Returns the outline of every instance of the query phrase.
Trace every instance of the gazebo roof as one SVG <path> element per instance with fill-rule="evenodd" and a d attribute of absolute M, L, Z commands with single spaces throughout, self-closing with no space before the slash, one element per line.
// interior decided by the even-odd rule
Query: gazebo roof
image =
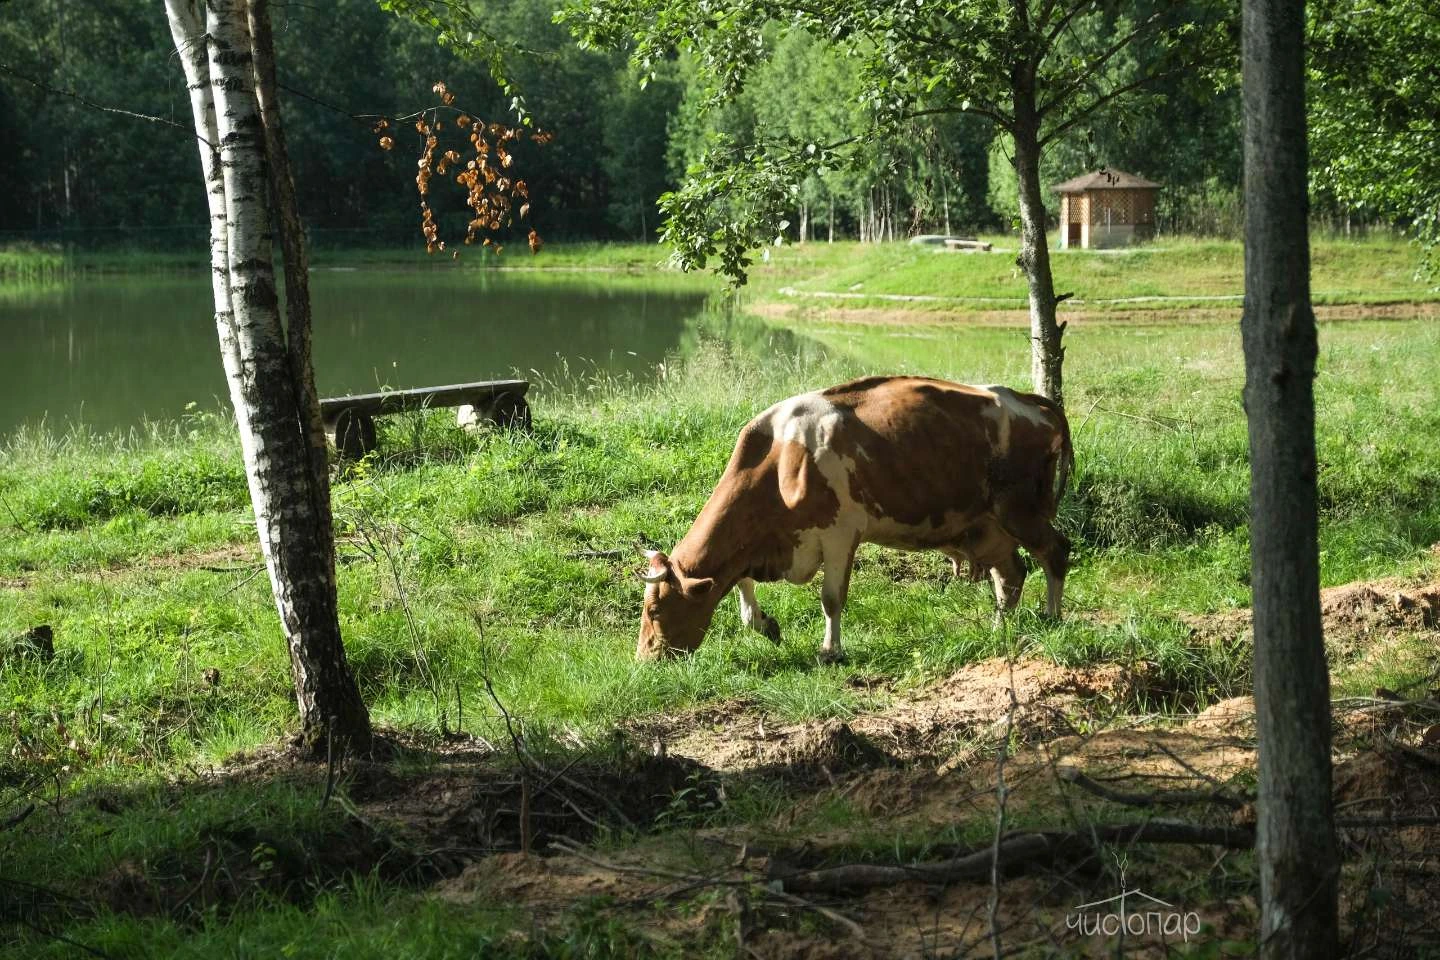
<path fill-rule="evenodd" d="M 1162 185 L 1132 174 L 1112 168 L 1101 170 L 1082 175 L 1056 185 L 1052 189 L 1059 193 L 1080 193 L 1094 189 L 1156 189 Z"/>

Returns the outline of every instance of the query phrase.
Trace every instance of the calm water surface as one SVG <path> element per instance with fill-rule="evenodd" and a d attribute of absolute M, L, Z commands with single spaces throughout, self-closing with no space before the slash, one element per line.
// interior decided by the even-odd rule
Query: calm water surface
<path fill-rule="evenodd" d="M 688 319 L 701 309 L 703 296 L 626 281 L 513 273 L 317 269 L 311 276 L 316 374 L 321 396 L 519 376 L 532 380 L 531 370 L 550 377 L 596 370 L 645 377 L 679 344 Z M 57 430 L 77 421 L 101 431 L 180 416 L 191 402 L 210 409 L 222 405 L 226 390 L 217 345 L 208 273 L 175 276 L 83 279 L 33 292 L 0 292 L 0 438 L 23 425 L 44 423 Z"/>

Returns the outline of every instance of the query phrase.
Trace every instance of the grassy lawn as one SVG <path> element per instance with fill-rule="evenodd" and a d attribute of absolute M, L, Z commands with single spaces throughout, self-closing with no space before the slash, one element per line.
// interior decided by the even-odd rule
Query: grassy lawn
<path fill-rule="evenodd" d="M 617 730 L 649 718 L 740 705 L 781 723 L 856 716 L 984 658 L 1011 652 L 1064 665 L 1123 664 L 1152 678 L 1147 694 L 1116 705 L 1123 713 L 1187 711 L 1248 690 L 1249 645 L 1195 631 L 1194 619 L 1248 606 L 1247 440 L 1240 400 L 1243 366 L 1236 324 L 1080 325 L 1067 335 L 1068 403 L 1079 461 L 1061 518 L 1077 545 L 1062 624 L 1037 619 L 1039 573 L 1030 578 L 1023 610 L 1000 631 L 991 628 L 989 588 L 952 580 L 940 557 L 861 548 L 846 616 L 847 664 L 819 667 L 814 657 L 824 627 L 816 587 L 761 586 L 761 601 L 785 628 L 779 646 L 743 630 L 729 601 L 696 656 L 652 666 L 632 662 L 639 607 L 637 546 L 670 547 L 685 531 L 721 473 L 740 425 L 775 399 L 861 374 L 897 371 L 1024 386 L 1029 363 L 1024 330 L 926 324 L 850 325 L 820 314 L 777 330 L 748 317 L 711 318 L 657 386 L 605 380 L 580 389 L 537 388 L 533 434 L 463 434 L 442 414 L 384 420 L 379 453 L 336 474 L 340 605 L 347 650 L 377 724 L 432 746 L 457 733 L 503 744 L 507 724 L 488 696 L 487 681 L 537 750 L 609 749 Z M 221 788 L 196 772 L 281 740 L 294 720 L 291 683 L 230 424 L 205 417 L 125 437 L 23 433 L 0 446 L 0 642 L 42 623 L 53 626 L 56 654 L 49 663 L 11 656 L 0 669 L 0 701 L 10 716 L 0 737 L 0 814 L 31 801 L 43 807 L 23 828 L 0 832 L 0 879 L 36 882 L 34 910 L 3 956 L 68 956 L 73 947 L 35 931 L 35 925 L 118 956 L 731 956 L 735 946 L 700 920 L 698 940 L 641 937 L 647 914 L 610 915 L 589 901 L 541 928 L 496 903 L 479 909 L 416 892 L 428 876 L 392 857 L 327 861 L 323 851 L 358 843 L 349 800 L 318 806 L 316 785 L 262 777 Z M 1433 321 L 1395 319 L 1323 325 L 1317 391 L 1324 584 L 1436 574 L 1440 538 L 1439 437 L 1440 328 Z M 752 304 L 785 287 L 962 296 L 1014 295 L 1010 258 L 814 244 L 781 250 L 756 274 Z M 1238 245 L 1186 243 L 1167 251 L 1057 256 L 1058 287 L 1093 296 L 1226 294 L 1238 284 Z M 1361 299 L 1429 295 L 1405 277 L 1407 247 L 1317 245 L 1315 288 Z M 759 785 L 697 812 L 686 807 L 645 835 L 611 838 L 618 847 L 721 823 L 768 820 L 799 798 Z M 1337 694 L 1421 681 L 1435 666 L 1419 641 L 1382 659 L 1336 652 Z M 127 876 L 175 874 L 171 909 L 129 909 Z M 637 268 L 657 251 L 634 247 L 558 254 L 550 263 Z M 234 897 L 203 909 L 212 856 L 245 866 Z M 912 842 L 879 821 L 868 826 L 878 856 Z M 824 808 L 801 816 L 796 831 L 859 817 Z"/>
<path fill-rule="evenodd" d="M 756 268 L 756 283 L 768 290 L 787 286 L 802 294 L 845 293 L 849 304 L 877 304 L 894 295 L 938 298 L 909 305 L 915 309 L 977 310 L 1025 306 L 1027 293 L 1024 275 L 1015 264 L 1016 238 L 995 236 L 993 253 L 955 253 L 897 243 L 868 248 L 857 244 L 789 246 L 772 251 L 771 263 Z M 1243 293 L 1243 248 L 1239 242 L 1164 237 L 1149 245 L 1111 251 L 1057 250 L 1051 236 L 1052 265 L 1057 293 L 1069 292 L 1089 306 L 1138 307 L 1143 304 L 1108 304 L 1104 301 L 1162 297 L 1202 303 L 1214 297 L 1240 297 Z M 1317 240 L 1312 246 L 1312 286 L 1316 303 L 1383 303 L 1428 301 L 1440 298 L 1440 293 L 1415 277 L 1416 251 L 1412 245 L 1392 237 L 1362 241 Z"/>

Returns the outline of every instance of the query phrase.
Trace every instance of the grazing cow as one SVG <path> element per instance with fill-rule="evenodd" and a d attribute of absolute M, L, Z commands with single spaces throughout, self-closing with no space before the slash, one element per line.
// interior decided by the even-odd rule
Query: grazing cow
<path fill-rule="evenodd" d="M 780 626 L 756 605 L 756 581 L 808 582 L 823 567 L 822 603 L 826 624 L 821 660 L 841 659 L 840 621 L 856 547 L 863 541 L 906 550 L 936 549 L 977 572 L 989 568 L 1000 613 L 1018 604 L 1026 571 L 1017 544 L 1038 559 L 1047 576 L 1047 615 L 1058 618 L 1071 544 L 1052 524 L 1074 459 L 1064 413 L 1048 399 L 998 386 L 978 387 L 916 377 L 870 377 L 782 401 L 754 418 L 742 431 L 722 478 L 688 533 L 669 554 L 650 551 L 637 655 L 642 660 L 698 648 L 722 597 L 738 586 L 742 622 L 776 641 Z"/>

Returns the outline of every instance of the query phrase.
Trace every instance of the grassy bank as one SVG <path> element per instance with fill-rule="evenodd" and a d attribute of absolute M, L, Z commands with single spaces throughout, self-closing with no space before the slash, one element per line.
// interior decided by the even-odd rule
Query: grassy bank
<path fill-rule="evenodd" d="M 903 306 L 907 309 L 970 311 L 1024 308 L 1027 283 L 1015 263 L 1015 238 L 993 237 L 995 252 L 937 252 L 935 248 L 895 243 L 877 246 L 814 243 L 772 250 L 771 262 L 756 269 L 758 286 L 768 295 L 783 288 L 788 301 L 839 306 Z M 1073 306 L 1113 310 L 1152 308 L 1159 297 L 1185 307 L 1217 302 L 1217 298 L 1232 298 L 1237 308 L 1243 292 L 1243 246 L 1238 242 L 1165 237 L 1151 244 L 1108 251 L 1056 249 L 1051 236 L 1052 266 L 1057 292 L 1073 294 Z M 1376 238 L 1364 241 L 1318 240 L 1312 243 L 1312 287 L 1316 303 L 1372 304 L 1440 300 L 1440 292 L 1416 278 L 1417 252 L 1413 245 L 1396 238 Z"/>
<path fill-rule="evenodd" d="M 964 312 L 1024 309 L 1026 284 L 1014 261 L 1016 237 L 986 236 L 996 246 L 992 253 L 954 253 L 898 242 L 879 245 L 817 242 L 773 248 L 752 267 L 749 290 L 759 300 L 824 307 L 879 307 L 936 312 Z M 1052 263 L 1057 291 L 1074 295 L 1067 308 L 1112 311 L 1152 309 L 1162 304 L 1180 308 L 1237 306 L 1243 293 L 1243 247 L 1239 242 L 1170 237 L 1140 247 L 1108 251 L 1058 250 L 1051 235 Z M 669 267 L 666 249 L 654 244 L 550 243 L 535 257 L 521 245 L 510 245 L 502 255 L 465 247 L 459 260 L 425 254 L 422 249 L 376 249 L 318 246 L 310 254 L 316 268 L 389 268 L 598 272 L 614 276 L 667 274 L 698 288 L 717 289 L 723 284 L 708 274 L 679 275 Z M 1416 277 L 1417 255 L 1414 246 L 1400 238 L 1376 236 L 1365 240 L 1317 239 L 1312 245 L 1312 287 L 1317 304 L 1378 304 L 1440 302 L 1440 290 Z M 178 253 L 76 252 L 68 257 L 72 269 L 81 273 L 136 273 L 204 269 L 204 250 Z"/>
<path fill-rule="evenodd" d="M 309 253 L 313 267 L 360 267 L 435 269 L 563 269 L 614 273 L 651 272 L 661 269 L 667 253 L 659 245 L 584 243 L 547 243 L 539 255 L 532 255 L 523 241 L 506 246 L 501 255 L 484 248 L 461 247 L 459 259 L 452 259 L 451 252 L 427 256 L 422 245 L 399 248 L 376 248 L 324 245 L 312 246 Z M 141 252 L 118 250 L 77 251 L 70 255 L 76 270 L 83 273 L 126 274 L 206 269 L 208 252 L 203 248 L 191 251 Z"/>
<path fill-rule="evenodd" d="M 0 284 L 30 283 L 56 279 L 65 273 L 67 260 L 63 253 L 55 249 L 27 244 L 0 245 Z"/>
<path fill-rule="evenodd" d="M 744 630 L 730 601 L 696 656 L 653 666 L 631 661 L 639 610 L 636 546 L 668 547 L 685 532 L 723 467 L 740 425 L 773 400 L 877 369 L 1023 385 L 1029 372 L 1024 330 L 900 323 L 872 328 L 814 316 L 783 337 L 739 318 L 728 330 L 719 319 L 655 387 L 608 380 L 579 389 L 537 388 L 534 434 L 462 434 L 445 415 L 388 418 L 377 455 L 335 477 L 341 616 L 348 652 L 375 720 L 412 747 L 399 764 L 425 770 L 454 742 L 507 744 L 510 731 L 486 684 L 557 771 L 583 754 L 642 768 L 646 725 L 677 716 L 759 715 L 770 725 L 854 717 L 908 696 L 965 665 L 1005 652 L 1063 665 L 1117 665 L 1146 679 L 1104 705 L 1110 716 L 1188 712 L 1247 690 L 1249 650 L 1242 632 L 1204 628 L 1248 605 L 1247 462 L 1239 339 L 1233 324 L 1074 327 L 1068 336 L 1069 403 L 1079 462 L 1061 518 L 1078 545 L 1063 624 L 1037 619 L 1038 575 L 1031 575 L 1024 611 L 996 632 L 987 588 L 953 580 L 939 557 L 861 548 L 846 617 L 847 664 L 821 667 L 814 661 L 823 623 L 815 587 L 761 586 L 760 601 L 786 631 L 778 646 Z M 0 736 L 0 812 L 36 801 L 42 808 L 22 828 L 0 832 L 1 879 L 39 883 L 17 917 L 116 956 L 734 956 L 735 946 L 713 918 L 668 939 L 636 932 L 662 922 L 658 912 L 609 912 L 589 898 L 537 928 L 533 917 L 416 892 L 447 872 L 356 809 L 375 784 L 348 773 L 327 806 L 324 769 L 298 779 L 261 767 L 224 781 L 202 771 L 281 740 L 294 720 L 289 668 L 257 549 L 235 442 L 228 424 L 200 418 L 119 438 L 25 433 L 0 447 L 0 642 L 42 623 L 54 628 L 55 658 L 9 657 L 0 671 L 0 697 L 11 716 Z M 1324 584 L 1436 573 L 1440 448 L 1417 439 L 1439 436 L 1440 327 L 1421 319 L 1325 325 L 1317 391 Z M 599 835 L 613 853 L 660 842 L 698 860 L 691 831 L 744 823 L 812 835 L 842 823 L 860 832 L 865 857 L 909 857 L 943 840 L 859 811 L 842 798 L 806 807 L 818 787 L 742 779 L 718 798 L 685 781 L 637 831 Z M 814 245 L 777 255 L 756 277 L 758 295 L 795 282 L 826 290 L 909 277 L 922 292 L 948 291 L 930 265 L 986 263 L 966 256 Z M 1376 655 L 1367 646 L 1331 640 L 1337 693 L 1405 688 L 1434 669 L 1423 632 Z M 11 943 L 8 956 L 66 956 L 72 948 L 30 928 Z"/>

